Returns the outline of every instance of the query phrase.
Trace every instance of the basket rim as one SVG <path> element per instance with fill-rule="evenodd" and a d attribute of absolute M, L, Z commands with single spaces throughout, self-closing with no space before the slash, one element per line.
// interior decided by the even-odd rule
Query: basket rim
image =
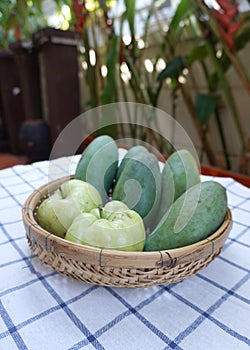
<path fill-rule="evenodd" d="M 167 267 L 172 268 L 177 265 L 190 262 L 196 260 L 204 259 L 209 257 L 222 248 L 230 231 L 232 224 L 232 214 L 228 207 L 225 218 L 221 226 L 212 234 L 205 239 L 190 245 L 172 249 L 158 251 L 144 252 L 131 252 L 116 250 L 99 248 L 71 242 L 50 233 L 41 227 L 37 222 L 34 215 L 34 210 L 46 194 L 50 193 L 57 188 L 64 182 L 74 177 L 70 175 L 53 180 L 41 186 L 35 190 L 29 195 L 24 204 L 22 210 L 23 222 L 26 229 L 26 234 L 29 239 L 32 235 L 34 241 L 42 246 L 46 250 L 63 256 L 68 258 L 86 263 L 98 265 L 101 267 L 124 268 L 156 268 Z"/>

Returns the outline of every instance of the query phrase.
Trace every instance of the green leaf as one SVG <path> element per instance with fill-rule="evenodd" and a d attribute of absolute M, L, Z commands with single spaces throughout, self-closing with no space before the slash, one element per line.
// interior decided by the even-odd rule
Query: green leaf
<path fill-rule="evenodd" d="M 107 58 L 107 63 L 106 63 L 108 71 L 107 75 L 106 82 L 102 95 L 102 103 L 105 104 L 115 102 L 117 93 L 117 85 L 116 72 L 120 49 L 120 37 L 114 35 L 112 39 L 111 46 L 109 49 L 109 52 Z"/>
<path fill-rule="evenodd" d="M 167 78 L 175 78 L 179 76 L 182 72 L 182 71 L 186 66 L 184 62 L 184 58 L 180 56 L 177 56 L 171 61 L 169 63 L 163 71 L 159 74 L 157 79 L 158 81 L 162 81 L 166 79 Z"/>
<path fill-rule="evenodd" d="M 33 5 L 40 14 L 43 14 L 42 4 L 42 0 L 33 0 Z"/>
<path fill-rule="evenodd" d="M 217 106 L 220 99 L 220 95 L 213 95 L 198 93 L 196 97 L 195 104 L 196 111 L 199 122 L 203 125 L 207 123 L 211 117 L 215 110 Z"/>
<path fill-rule="evenodd" d="M 246 45 L 250 40 L 250 29 L 249 27 L 245 27 L 243 31 L 238 34 L 235 38 L 235 46 L 237 51 L 239 51 L 245 47 Z"/>
<path fill-rule="evenodd" d="M 117 101 L 117 64 L 119 59 L 120 47 L 120 36 L 113 35 L 107 58 L 107 62 L 106 63 L 108 71 L 106 81 L 101 98 L 102 104 L 112 103 Z M 118 127 L 117 122 L 116 116 L 113 110 L 109 112 L 112 114 L 106 115 L 102 115 L 101 121 L 99 126 L 100 128 L 99 133 L 103 134 L 107 134 L 113 137 L 113 138 L 117 138 Z M 101 125 L 109 125 L 103 127 Z M 108 118 L 108 124 L 106 123 Z"/>
<path fill-rule="evenodd" d="M 85 48 L 85 59 L 87 63 L 88 67 L 87 72 L 87 81 L 90 92 L 90 104 L 92 108 L 93 108 L 97 107 L 98 103 L 98 90 L 97 86 L 96 69 L 90 63 L 89 53 L 90 49 L 89 39 L 88 32 L 86 28 L 85 27 L 83 33 L 83 37 Z"/>
<path fill-rule="evenodd" d="M 136 0 L 125 0 L 124 2 L 126 7 L 126 11 L 125 14 L 126 18 L 128 21 L 130 29 L 131 35 L 134 36 L 135 32 L 134 24 L 135 16 L 135 8 Z"/>
<path fill-rule="evenodd" d="M 18 23 L 16 15 L 14 12 L 11 12 L 5 23 L 4 30 L 6 34 L 9 30 L 10 30 L 14 28 L 15 28 L 15 27 Z"/>
<path fill-rule="evenodd" d="M 190 3 L 190 0 L 181 0 L 181 1 L 178 6 L 172 19 L 169 27 L 169 31 L 173 32 L 176 35 L 182 27 L 180 25 L 181 21 L 188 17 L 192 9 L 192 0 Z"/>
<path fill-rule="evenodd" d="M 28 6 L 26 0 L 18 0 L 16 4 L 16 8 L 17 14 L 21 20 L 22 19 L 24 22 L 27 18 L 28 12 Z"/>
<path fill-rule="evenodd" d="M 188 56 L 188 60 L 190 65 L 196 61 L 201 61 L 205 59 L 208 55 L 208 54 L 205 42 L 200 42 L 199 44 L 194 46 L 190 51 Z"/>
<path fill-rule="evenodd" d="M 217 73 L 215 72 L 213 72 L 213 73 L 209 75 L 208 80 L 208 84 L 210 91 L 216 91 L 218 88 L 219 82 L 219 78 Z"/>
<path fill-rule="evenodd" d="M 250 40 L 250 28 L 246 28 L 246 29 L 237 36 L 236 35 L 235 41 L 235 45 L 236 51 L 239 51 L 243 49 Z M 223 71 L 223 72 L 227 72 L 229 68 L 230 68 L 232 64 L 230 59 L 223 49 L 221 58 L 219 60 L 220 65 Z"/>

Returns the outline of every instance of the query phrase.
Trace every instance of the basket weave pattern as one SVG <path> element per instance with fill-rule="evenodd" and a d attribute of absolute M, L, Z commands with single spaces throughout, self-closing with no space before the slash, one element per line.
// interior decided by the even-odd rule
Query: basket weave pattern
<path fill-rule="evenodd" d="M 64 177 L 41 187 L 30 195 L 23 208 L 23 221 L 25 226 L 28 243 L 33 254 L 38 256 L 40 260 L 58 272 L 63 274 L 88 283 L 100 285 L 121 287 L 138 288 L 144 288 L 149 286 L 166 284 L 178 282 L 196 273 L 200 270 L 204 268 L 220 254 L 226 239 L 229 233 L 232 221 L 230 209 L 228 209 L 224 222 L 219 229 L 208 238 L 192 245 L 176 249 L 172 249 L 167 251 L 151 252 L 127 252 L 96 248 L 77 244 L 70 242 L 51 234 L 43 229 L 37 224 L 35 213 L 37 208 L 40 203 L 49 193 L 53 193 L 63 182 L 69 179 L 69 177 Z"/>

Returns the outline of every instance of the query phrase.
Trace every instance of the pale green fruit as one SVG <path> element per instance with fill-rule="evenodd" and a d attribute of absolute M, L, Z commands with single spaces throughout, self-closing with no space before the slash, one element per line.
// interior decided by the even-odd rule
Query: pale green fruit
<path fill-rule="evenodd" d="M 57 199 L 57 195 L 56 197 L 51 196 L 42 202 L 38 209 L 37 216 L 37 221 L 39 225 L 50 233 L 54 234 L 63 238 L 67 229 L 71 224 L 74 218 L 82 212 L 75 206 L 75 202 L 71 199 Z"/>
<path fill-rule="evenodd" d="M 39 207 L 37 213 L 37 220 L 40 226 L 49 232 L 58 236 L 63 237 L 75 218 L 82 212 L 88 212 L 95 208 L 102 205 L 102 200 L 97 190 L 91 185 L 80 180 L 73 179 L 64 183 L 57 189 L 53 195 L 43 201 Z"/>
<path fill-rule="evenodd" d="M 101 215 L 100 219 L 93 214 L 81 213 L 73 222 L 69 228 L 65 237 L 65 239 L 75 242 L 100 248 L 128 251 L 142 251 L 144 246 L 146 235 L 143 221 L 139 214 L 134 211 L 129 209 L 125 204 L 115 200 L 116 204 L 111 201 L 104 206 L 103 210 L 100 211 Z M 102 213 L 107 217 L 108 218 L 103 218 Z M 113 212 L 110 211 L 112 207 Z"/>

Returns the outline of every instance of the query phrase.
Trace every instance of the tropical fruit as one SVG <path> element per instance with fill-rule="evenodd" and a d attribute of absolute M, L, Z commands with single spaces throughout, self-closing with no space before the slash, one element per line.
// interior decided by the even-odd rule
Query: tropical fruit
<path fill-rule="evenodd" d="M 75 178 L 85 181 L 93 185 L 97 189 L 101 196 L 104 204 L 106 202 L 108 197 L 109 191 L 112 186 L 113 180 L 114 180 L 118 165 L 118 148 L 116 143 L 113 138 L 107 135 L 103 135 L 94 139 L 83 152 L 75 172 Z"/>
<path fill-rule="evenodd" d="M 161 197 L 158 215 L 156 221 L 158 223 L 168 209 L 178 197 L 179 197 L 187 190 L 191 187 L 200 182 L 200 172 L 197 164 L 193 156 L 188 150 L 183 149 L 173 153 L 167 160 L 163 168 L 162 173 L 162 187 Z"/>
<path fill-rule="evenodd" d="M 143 219 L 146 228 L 152 227 L 154 224 L 157 211 L 159 207 L 161 188 L 161 177 L 159 165 L 157 158 L 150 152 L 143 150 L 142 152 L 138 152 L 138 154 L 134 154 L 132 158 L 126 158 L 125 165 L 123 162 L 121 171 L 118 170 L 119 177 L 117 177 L 112 197 L 115 200 L 119 200 L 123 202 L 131 209 L 136 211 Z"/>
<path fill-rule="evenodd" d="M 227 206 L 227 201 L 226 190 L 222 185 L 215 181 L 207 181 L 195 185 L 182 194 L 171 206 L 151 234 L 147 237 L 144 249 L 146 251 L 154 251 L 171 249 L 189 245 L 197 242 L 210 236 L 222 223 L 225 217 Z"/>

